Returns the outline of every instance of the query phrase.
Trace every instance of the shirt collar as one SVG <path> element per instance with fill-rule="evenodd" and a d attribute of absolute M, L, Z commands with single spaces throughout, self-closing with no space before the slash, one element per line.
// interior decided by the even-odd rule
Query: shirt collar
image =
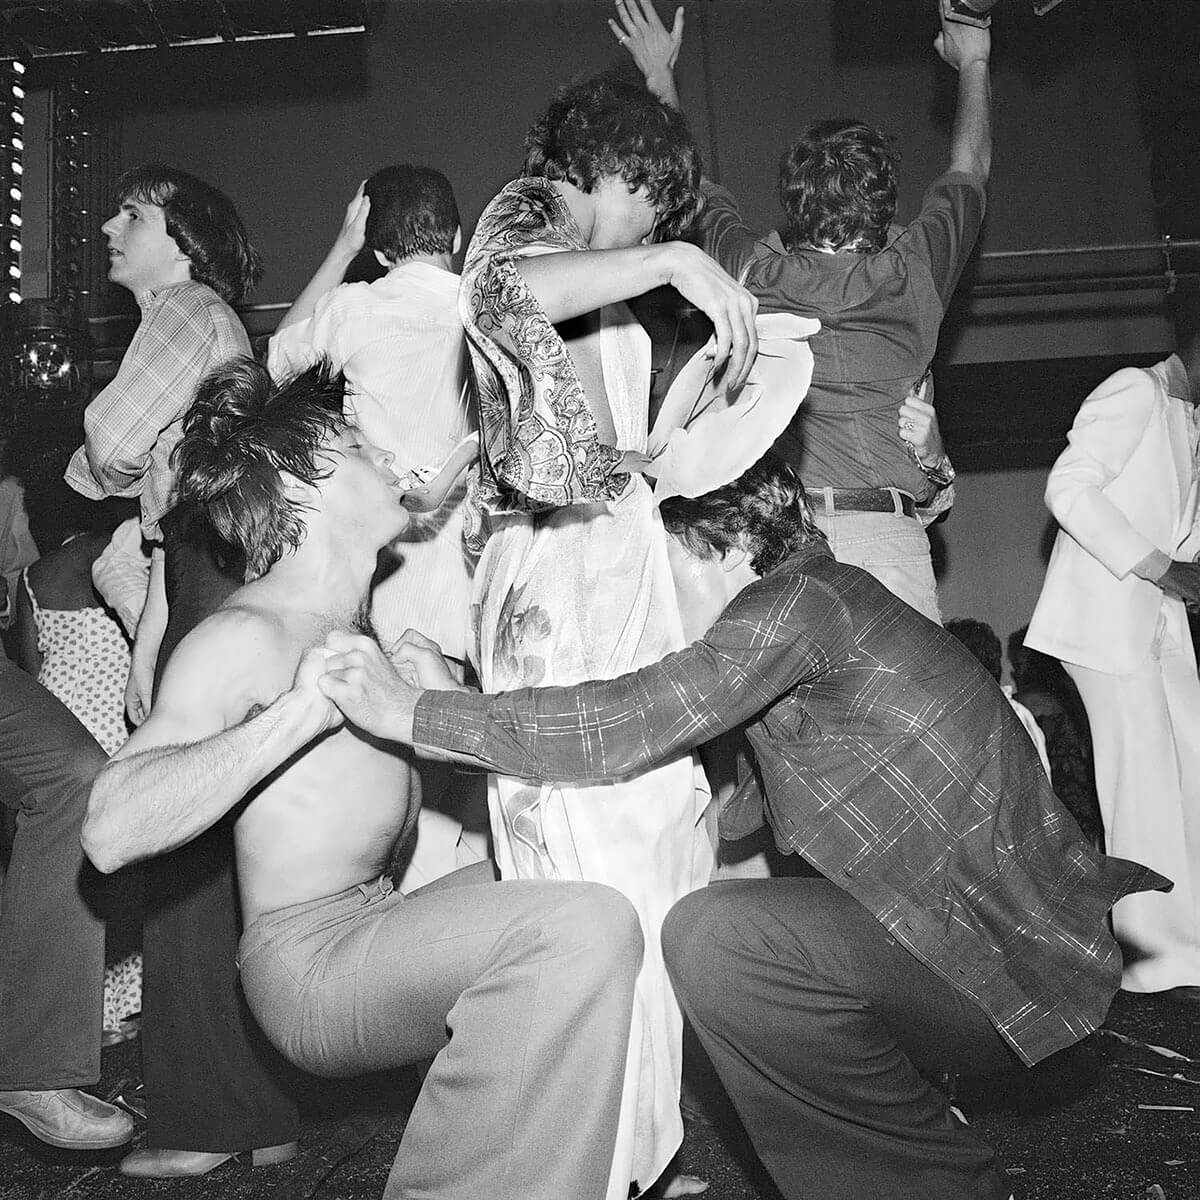
<path fill-rule="evenodd" d="M 135 295 L 135 299 L 140 309 L 144 312 L 161 297 L 174 290 L 193 285 L 197 281 L 190 279 L 169 284 L 156 288 L 149 288 Z"/>
<path fill-rule="evenodd" d="M 1173 354 L 1165 360 L 1166 385 L 1169 396 L 1192 402 L 1191 391 L 1186 369 L 1181 359 L 1178 355 Z"/>

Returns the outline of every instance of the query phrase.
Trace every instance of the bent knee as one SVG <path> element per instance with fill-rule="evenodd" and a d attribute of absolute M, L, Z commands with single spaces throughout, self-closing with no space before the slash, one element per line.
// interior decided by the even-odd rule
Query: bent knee
<path fill-rule="evenodd" d="M 640 967 L 644 949 L 644 939 L 638 915 L 632 904 L 623 894 L 606 885 L 594 883 L 574 883 L 560 886 L 570 887 L 573 893 L 560 908 L 551 932 L 555 945 L 562 950 L 574 950 L 594 963 L 598 975 L 624 968 L 635 974 Z"/>
<path fill-rule="evenodd" d="M 739 903 L 739 882 L 709 885 L 682 897 L 669 911 L 663 923 L 661 941 L 664 960 L 672 983 L 681 1000 L 700 1002 L 712 989 L 723 990 L 715 981 L 722 975 L 718 964 L 728 956 L 732 917 Z"/>

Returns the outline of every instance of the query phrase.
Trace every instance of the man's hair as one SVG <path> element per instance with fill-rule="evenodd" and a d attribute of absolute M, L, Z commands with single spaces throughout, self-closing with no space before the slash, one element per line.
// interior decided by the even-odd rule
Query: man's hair
<path fill-rule="evenodd" d="M 852 248 L 867 252 L 883 249 L 896 208 L 898 155 L 887 135 L 859 120 L 839 118 L 815 123 L 782 155 L 779 171 L 779 195 L 786 219 L 784 241 L 789 250 L 810 246 Z"/>
<path fill-rule="evenodd" d="M 676 110 L 656 99 L 640 80 L 622 71 L 610 71 L 561 89 L 542 118 L 533 125 L 526 137 L 524 175 L 568 182 L 588 194 L 602 177 L 620 177 L 632 193 L 643 185 L 658 215 L 654 236 L 661 241 L 674 239 L 691 221 L 699 204 L 700 154 L 685 118 Z"/>
<path fill-rule="evenodd" d="M 812 521 L 800 479 L 785 463 L 768 453 L 732 483 L 693 499 L 676 496 L 662 501 L 660 512 L 666 529 L 699 558 L 711 559 L 723 556 L 727 551 L 743 544 L 750 551 L 752 569 L 762 577 L 803 547 L 826 538 Z"/>
<path fill-rule="evenodd" d="M 207 285 L 229 304 L 237 304 L 258 281 L 262 273 L 262 258 L 251 244 L 243 224 L 231 200 L 221 191 L 190 174 L 160 163 L 149 163 L 130 170 L 118 179 L 114 194 L 116 207 L 130 200 L 156 205 L 163 209 L 166 230 L 191 262 L 191 278 Z"/>
<path fill-rule="evenodd" d="M 1000 639 L 989 624 L 977 620 L 965 618 L 947 621 L 944 626 L 945 630 L 959 640 L 985 668 L 998 683 L 1000 681 L 1002 670 L 1002 651 Z"/>
<path fill-rule="evenodd" d="M 448 179 L 437 169 L 401 163 L 375 172 L 366 182 L 363 193 L 371 200 L 365 230 L 365 240 L 368 248 L 396 261 L 418 254 L 452 253 L 455 236 L 461 224 L 455 197 Z"/>
<path fill-rule="evenodd" d="M 265 574 L 287 552 L 297 549 L 306 535 L 303 503 L 288 495 L 282 471 L 311 486 L 330 475 L 331 466 L 321 456 L 328 443 L 346 424 L 343 414 L 344 383 L 325 359 L 277 384 L 260 362 L 242 357 L 213 371 L 201 382 L 195 401 L 184 418 L 183 435 L 171 459 L 177 474 L 178 501 L 203 517 L 222 540 L 245 556 L 245 578 L 248 582 Z"/>

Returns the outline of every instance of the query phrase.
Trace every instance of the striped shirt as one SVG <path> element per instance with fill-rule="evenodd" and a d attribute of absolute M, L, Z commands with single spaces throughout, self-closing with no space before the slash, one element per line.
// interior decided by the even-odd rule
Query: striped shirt
<path fill-rule="evenodd" d="M 236 314 L 209 286 L 188 280 L 138 297 L 143 317 L 114 379 L 90 402 L 84 414 L 85 444 L 77 449 L 64 473 L 67 483 L 84 496 L 98 500 L 108 496 L 137 497 L 140 501 L 143 536 L 150 541 L 160 540 L 159 522 L 175 503 L 175 477 L 169 459 L 182 434 L 182 419 L 194 400 L 199 383 L 209 372 L 234 358 L 251 354 L 248 337 Z"/>
<path fill-rule="evenodd" d="M 1021 1059 L 1031 1064 L 1078 1040 L 1101 1023 L 1121 978 L 1121 956 L 1105 921 L 1113 901 L 1126 893 L 1166 885 L 1146 867 L 1097 854 L 1053 793 L 1033 746 L 995 681 L 959 642 L 897 599 L 872 577 L 809 546 L 739 594 L 702 640 L 658 663 L 610 681 L 484 696 L 472 693 L 426 693 L 415 708 L 415 743 L 470 754 L 496 770 L 528 779 L 599 780 L 638 771 L 744 723 L 756 761 L 722 815 L 722 833 L 737 837 L 767 820 L 782 850 L 799 854 L 860 902 L 923 963 L 981 1006 Z"/>

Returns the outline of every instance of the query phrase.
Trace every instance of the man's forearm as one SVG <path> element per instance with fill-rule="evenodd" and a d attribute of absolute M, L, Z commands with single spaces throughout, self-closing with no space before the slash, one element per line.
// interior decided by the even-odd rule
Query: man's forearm
<path fill-rule="evenodd" d="M 951 137 L 949 170 L 969 173 L 986 181 L 989 177 L 992 151 L 991 116 L 991 89 L 989 64 L 987 59 L 976 59 L 965 64 L 959 72 L 957 106 Z"/>
<path fill-rule="evenodd" d="M 114 759 L 101 770 L 93 785 L 82 835 L 85 853 L 102 872 L 113 872 L 127 864 L 181 847 L 213 825 L 269 774 L 316 735 L 310 711 L 284 697 L 247 722 L 194 743 L 160 746 Z"/>
<path fill-rule="evenodd" d="M 346 272 L 357 253 L 336 242 L 313 276 L 276 327 L 276 333 L 312 317 L 318 300 L 335 287 L 342 283 Z"/>

